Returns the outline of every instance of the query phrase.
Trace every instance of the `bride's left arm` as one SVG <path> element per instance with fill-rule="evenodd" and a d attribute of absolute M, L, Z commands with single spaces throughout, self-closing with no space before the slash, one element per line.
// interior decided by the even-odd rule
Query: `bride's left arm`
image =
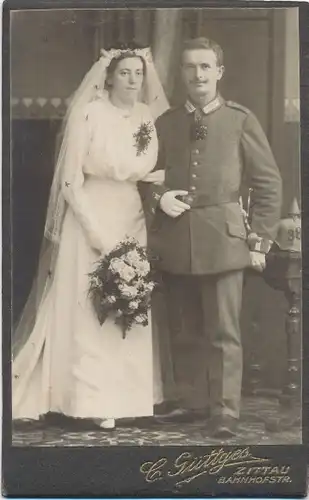
<path fill-rule="evenodd" d="M 155 170 L 146 175 L 147 176 L 142 179 L 143 182 L 153 183 L 157 185 L 161 185 L 164 184 L 165 178 L 165 171 L 162 169 L 158 169 L 160 170 Z"/>
<path fill-rule="evenodd" d="M 142 180 L 145 181 L 155 168 L 157 163 L 158 153 L 158 139 L 157 134 L 156 127 L 150 112 L 148 106 L 144 106 L 143 109 L 142 123 L 147 127 L 148 139 L 149 141 L 144 154 L 141 155 L 141 159 L 143 156 L 143 170 L 145 171 L 145 175 Z"/>
<path fill-rule="evenodd" d="M 164 183 L 165 177 L 165 154 L 163 136 L 160 124 L 160 118 L 156 121 L 155 128 L 155 132 L 157 140 L 157 145 L 158 149 L 156 157 L 156 163 L 153 169 L 139 184 L 139 190 L 146 216 L 149 216 L 150 222 L 158 206 L 159 201 L 161 197 L 167 189 Z"/>

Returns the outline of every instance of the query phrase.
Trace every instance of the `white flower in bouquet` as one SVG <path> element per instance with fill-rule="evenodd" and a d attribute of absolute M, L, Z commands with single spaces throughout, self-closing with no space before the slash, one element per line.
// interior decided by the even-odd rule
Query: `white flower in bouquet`
<path fill-rule="evenodd" d="M 129 308 L 132 310 L 134 310 L 138 308 L 139 307 L 139 303 L 137 301 L 133 301 L 129 304 Z"/>
<path fill-rule="evenodd" d="M 141 261 L 137 263 L 136 268 L 138 272 L 141 276 L 146 276 L 150 271 L 150 265 L 148 261 L 146 260 L 141 260 Z"/>
<path fill-rule="evenodd" d="M 151 281 L 151 282 L 145 284 L 145 288 L 147 292 L 151 292 L 154 289 L 155 283 Z"/>
<path fill-rule="evenodd" d="M 145 293 L 145 285 L 148 283 L 145 283 L 144 279 L 140 276 L 139 275 L 139 279 L 136 280 L 135 285 L 135 286 L 139 293 Z"/>
<path fill-rule="evenodd" d="M 139 294 L 144 295 L 149 294 L 154 289 L 155 285 L 155 283 L 151 281 L 149 283 L 144 281 L 145 280 L 141 279 L 137 281 L 135 286 L 139 293 Z"/>
<path fill-rule="evenodd" d="M 129 266 L 122 260 L 118 258 L 115 258 L 111 260 L 110 267 L 112 271 L 118 273 L 121 278 L 126 281 L 130 281 L 134 278 L 135 274 L 133 269 Z"/>
<path fill-rule="evenodd" d="M 141 258 L 137 250 L 130 250 L 126 255 L 126 260 L 129 264 L 133 266 L 137 266 L 139 263 L 141 259 Z"/>
<path fill-rule="evenodd" d="M 133 269 L 130 267 L 126 265 L 119 273 L 120 277 L 127 282 L 129 282 L 135 277 L 135 273 Z"/>
<path fill-rule="evenodd" d="M 136 288 L 132 286 L 127 285 L 122 283 L 118 287 L 122 294 L 124 296 L 128 298 L 132 298 L 136 297 L 137 293 L 138 293 Z"/>
<path fill-rule="evenodd" d="M 107 297 L 107 302 L 110 303 L 115 303 L 116 301 L 116 297 L 113 295 Z"/>
<path fill-rule="evenodd" d="M 110 268 L 113 272 L 120 273 L 120 272 L 126 264 L 119 258 L 113 258 L 110 263 Z"/>
<path fill-rule="evenodd" d="M 135 321 L 137 324 L 141 324 L 148 318 L 144 315 L 138 315 L 139 316 L 136 316 Z"/>
<path fill-rule="evenodd" d="M 103 284 L 102 283 L 99 277 L 98 276 L 94 276 L 91 278 L 91 282 L 92 286 L 99 287 Z"/>

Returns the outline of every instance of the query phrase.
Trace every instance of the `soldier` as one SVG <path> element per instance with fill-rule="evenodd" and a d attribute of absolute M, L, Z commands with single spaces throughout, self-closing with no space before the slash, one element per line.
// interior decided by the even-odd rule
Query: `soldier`
<path fill-rule="evenodd" d="M 169 110 L 158 119 L 156 124 L 159 141 L 159 156 L 156 168 L 165 170 L 165 181 L 163 185 L 152 185 L 147 195 L 152 197 L 152 208 L 153 216 L 149 231 L 149 246 L 157 256 L 157 264 L 163 275 L 167 290 L 171 335 L 175 339 L 182 328 L 186 329 L 189 336 L 195 307 L 202 315 L 202 335 L 208 338 L 207 361 L 211 418 L 210 423 L 211 435 L 218 437 L 235 435 L 240 411 L 242 376 L 242 342 L 239 322 L 240 318 L 244 269 L 249 266 L 261 272 L 265 266 L 265 256 L 275 238 L 281 210 L 281 178 L 266 137 L 256 118 L 248 109 L 234 102 L 226 101 L 218 92 L 218 84 L 224 73 L 222 48 L 214 42 L 205 38 L 198 38 L 185 43 L 182 56 L 182 75 L 188 94 L 188 101 L 180 106 Z M 239 203 L 240 189 L 245 176 L 253 190 L 254 198 L 250 235 L 246 230 L 242 211 Z M 173 351 L 173 362 L 176 372 L 178 360 Z"/>

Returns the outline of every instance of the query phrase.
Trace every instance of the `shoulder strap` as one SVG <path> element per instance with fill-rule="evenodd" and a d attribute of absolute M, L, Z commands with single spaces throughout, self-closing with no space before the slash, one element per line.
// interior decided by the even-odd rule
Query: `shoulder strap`
<path fill-rule="evenodd" d="M 226 101 L 226 106 L 227 106 L 240 111 L 246 114 L 249 114 L 250 112 L 251 111 L 247 108 L 233 101 Z"/>

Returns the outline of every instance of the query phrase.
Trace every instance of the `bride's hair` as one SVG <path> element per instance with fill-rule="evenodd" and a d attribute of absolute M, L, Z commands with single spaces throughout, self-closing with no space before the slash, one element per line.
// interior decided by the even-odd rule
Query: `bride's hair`
<path fill-rule="evenodd" d="M 112 77 L 120 61 L 131 58 L 137 58 L 141 60 L 142 61 L 143 69 L 143 74 L 145 78 L 146 72 L 146 63 L 144 59 L 141 55 L 135 54 L 133 50 L 128 49 L 128 50 L 122 53 L 117 57 L 114 57 L 111 61 L 109 65 L 106 70 L 106 82 L 105 87 L 109 88 L 108 80 Z"/>

